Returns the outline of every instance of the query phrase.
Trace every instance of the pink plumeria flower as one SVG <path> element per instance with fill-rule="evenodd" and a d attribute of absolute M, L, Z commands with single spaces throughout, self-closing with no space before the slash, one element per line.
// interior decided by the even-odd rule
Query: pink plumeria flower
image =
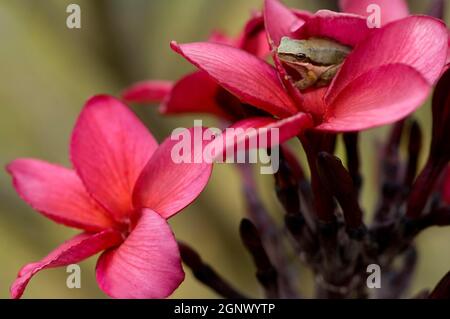
<path fill-rule="evenodd" d="M 166 220 L 184 208 L 196 198 L 207 184 L 211 171 L 211 165 L 203 162 L 196 164 L 175 164 L 171 157 L 171 151 L 175 141 L 168 139 L 159 146 L 147 129 L 129 109 L 116 99 L 106 96 L 96 96 L 89 100 L 80 115 L 73 132 L 70 147 L 70 153 L 74 170 L 35 159 L 17 159 L 7 166 L 7 170 L 12 175 L 14 187 L 18 193 L 30 206 L 55 222 L 81 229 L 82 233 L 67 241 L 41 260 L 24 266 L 11 287 L 11 297 L 20 298 L 31 278 L 41 270 L 77 263 L 104 250 L 97 261 L 96 276 L 100 289 L 113 298 L 163 298 L 169 296 L 180 284 L 184 278 L 177 242 Z"/>
<path fill-rule="evenodd" d="M 268 113 L 289 123 L 292 116 L 307 114 L 313 118 L 315 130 L 337 132 L 358 131 L 394 122 L 410 114 L 424 102 L 443 69 L 447 58 L 448 42 L 447 29 L 443 22 L 434 18 L 423 16 L 410 16 L 387 24 L 379 29 L 368 29 L 365 17 L 352 14 L 338 13 L 324 10 L 318 12 L 311 17 L 302 19 L 292 10 L 286 7 L 276 0 L 266 0 L 264 11 L 266 32 L 271 45 L 276 50 L 282 38 L 286 36 L 295 39 L 307 39 L 313 37 L 327 38 L 350 47 L 352 51 L 347 57 L 331 83 L 327 86 L 300 91 L 294 85 L 288 69 L 287 71 L 274 54 L 275 66 L 270 65 L 266 61 L 237 48 L 226 45 L 206 42 L 183 44 L 172 43 L 172 48 L 186 59 L 213 78 L 222 86 L 245 103 L 259 108 Z M 296 135 L 301 128 L 296 127 L 291 136 Z"/>
<path fill-rule="evenodd" d="M 226 126 L 231 122 L 230 128 L 257 129 L 256 135 L 264 135 L 267 130 L 277 128 L 282 129 L 277 144 L 281 144 L 303 128 L 312 126 L 310 115 L 299 113 L 283 121 L 276 121 L 273 117 L 250 105 L 242 103 L 239 99 L 221 86 L 216 79 L 203 70 L 199 70 L 187 75 L 175 83 L 160 80 L 139 82 L 124 91 L 122 97 L 125 101 L 140 104 L 161 102 L 160 111 L 165 114 L 194 113 L 206 113 L 214 115 L 225 122 Z M 218 32 L 213 33 L 207 42 L 241 49 L 245 52 L 259 58 L 264 59 L 269 55 L 270 51 L 264 27 L 264 16 L 260 13 L 255 13 L 247 22 L 243 30 L 237 38 L 230 38 Z M 222 140 L 216 139 L 214 149 L 225 151 L 234 148 L 240 137 L 225 135 Z M 293 13 L 300 18 L 305 18 L 311 15 L 306 12 L 297 10 Z M 222 152 L 218 151 L 215 156 L 222 159 Z M 246 131 L 243 138 L 251 138 Z M 264 147 L 262 143 L 258 143 L 259 147 Z M 265 147 L 274 145 L 265 143 Z"/>

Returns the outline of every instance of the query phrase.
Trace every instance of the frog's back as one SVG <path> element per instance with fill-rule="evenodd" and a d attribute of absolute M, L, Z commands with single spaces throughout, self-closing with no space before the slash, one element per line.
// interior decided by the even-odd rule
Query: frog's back
<path fill-rule="evenodd" d="M 306 48 L 308 52 L 308 56 L 313 56 L 315 63 L 323 65 L 330 65 L 341 64 L 345 59 L 352 49 L 346 46 L 327 39 L 321 38 L 311 38 L 305 41 L 307 43 Z"/>

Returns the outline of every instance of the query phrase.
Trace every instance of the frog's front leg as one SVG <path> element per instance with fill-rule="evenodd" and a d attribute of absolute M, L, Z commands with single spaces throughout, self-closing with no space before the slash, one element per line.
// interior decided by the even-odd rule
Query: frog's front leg
<path fill-rule="evenodd" d="M 327 86 L 332 81 L 336 74 L 339 70 L 341 68 L 342 64 L 337 64 L 339 65 L 334 65 L 330 67 L 321 74 L 320 75 L 316 83 L 316 86 L 319 87 Z"/>
<path fill-rule="evenodd" d="M 319 79 L 317 75 L 313 71 L 308 69 L 305 67 L 298 67 L 297 70 L 301 76 L 302 78 L 303 79 L 297 81 L 294 83 L 297 88 L 301 90 L 307 89 L 308 88 L 314 85 L 318 80 Z"/>

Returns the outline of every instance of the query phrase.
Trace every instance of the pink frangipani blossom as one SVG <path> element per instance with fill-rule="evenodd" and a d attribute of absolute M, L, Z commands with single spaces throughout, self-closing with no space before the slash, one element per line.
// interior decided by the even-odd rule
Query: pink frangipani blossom
<path fill-rule="evenodd" d="M 65 242 L 40 261 L 28 264 L 21 269 L 11 288 L 11 297 L 20 298 L 32 276 L 43 269 L 63 266 L 79 262 L 102 251 L 97 263 L 96 275 L 99 286 L 108 295 L 115 298 L 163 298 L 169 296 L 180 284 L 184 278 L 178 246 L 167 220 L 192 202 L 200 193 L 207 183 L 211 172 L 211 165 L 206 163 L 176 164 L 171 160 L 171 152 L 174 142 L 170 138 L 159 145 L 145 127 L 129 109 L 116 99 L 106 96 L 95 96 L 89 100 L 80 115 L 73 131 L 70 152 L 74 170 L 35 159 L 18 159 L 8 165 L 7 170 L 12 175 L 14 187 L 20 196 L 33 208 L 55 222 L 80 229 L 82 233 Z"/>
<path fill-rule="evenodd" d="M 242 102 L 258 108 L 278 118 L 288 118 L 299 113 L 309 114 L 314 120 L 315 130 L 337 132 L 357 131 L 392 123 L 407 116 L 419 107 L 429 95 L 432 87 L 442 72 L 446 62 L 448 47 L 448 36 L 446 26 L 441 20 L 424 16 L 410 16 L 385 24 L 381 29 L 371 29 L 367 27 L 366 19 L 362 16 L 346 13 L 339 13 L 323 10 L 311 16 L 299 17 L 296 11 L 286 7 L 276 0 L 266 0 L 264 11 L 265 26 L 270 45 L 276 50 L 282 37 L 288 36 L 293 39 L 308 39 L 312 37 L 327 38 L 351 48 L 351 52 L 346 58 L 333 80 L 326 86 L 301 91 L 295 87 L 289 73 L 274 54 L 274 65 L 269 64 L 264 60 L 241 49 L 227 45 L 208 42 L 184 44 L 172 43 L 172 48 L 190 62 L 213 78 Z"/>

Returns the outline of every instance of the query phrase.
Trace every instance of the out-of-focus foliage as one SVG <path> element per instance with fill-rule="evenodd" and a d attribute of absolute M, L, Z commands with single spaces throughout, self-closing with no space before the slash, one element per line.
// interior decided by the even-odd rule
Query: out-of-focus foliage
<path fill-rule="evenodd" d="M 89 0 L 0 0 L 0 167 L 18 157 L 34 157 L 68 165 L 68 143 L 72 127 L 83 104 L 89 96 L 99 93 L 120 94 L 120 89 L 135 81 L 149 78 L 175 79 L 192 68 L 169 49 L 170 39 L 185 42 L 204 40 L 212 30 L 223 30 L 232 35 L 236 35 L 252 9 L 261 8 L 262 0 L 166 0 Z M 210 185 L 199 200 L 171 221 L 177 238 L 187 242 L 201 252 L 202 257 L 243 291 L 256 296 L 259 291 L 249 257 L 240 244 L 238 236 L 238 225 L 245 212 L 237 173 L 231 165 L 216 166 Z M 0 299 L 9 297 L 8 288 L 23 264 L 40 259 L 62 241 L 76 232 L 46 220 L 22 202 L 12 189 L 9 177 L 2 168 L 0 175 Z M 44 271 L 34 278 L 24 297 L 97 298 L 104 296 L 97 286 L 94 275 L 95 257 L 82 264 L 82 288 L 69 290 L 66 286 L 66 273 L 64 268 Z M 449 229 L 432 229 L 421 235 L 418 240 L 420 260 L 412 292 L 417 292 L 420 288 L 433 286 L 448 269 L 450 258 L 448 253 Z M 364 196 L 365 207 L 373 207 L 375 190 L 369 186 L 378 173 L 374 169 L 377 136 L 385 135 L 386 128 L 364 133 L 363 147 L 365 183 Z M 192 126 L 193 117 L 162 118 L 155 108 L 143 107 L 134 109 L 160 141 L 174 128 Z M 196 282 L 187 268 L 187 279 L 173 297 L 216 297 L 213 293 Z M 66 28 L 66 6 L 70 3 L 79 3 L 82 11 L 82 30 L 70 30 Z M 286 4 L 313 11 L 322 8 L 337 9 L 334 0 L 289 0 Z M 261 177 L 261 193 L 266 203 L 276 216 L 280 209 L 272 192 L 271 177 Z M 430 108 L 427 104 L 417 113 L 428 141 L 430 133 Z M 429 1 L 410 1 L 413 12 L 425 12 Z M 305 271 L 301 284 L 305 293 L 311 292 L 311 275 Z M 205 125 L 215 125 L 214 120 L 205 117 Z"/>

